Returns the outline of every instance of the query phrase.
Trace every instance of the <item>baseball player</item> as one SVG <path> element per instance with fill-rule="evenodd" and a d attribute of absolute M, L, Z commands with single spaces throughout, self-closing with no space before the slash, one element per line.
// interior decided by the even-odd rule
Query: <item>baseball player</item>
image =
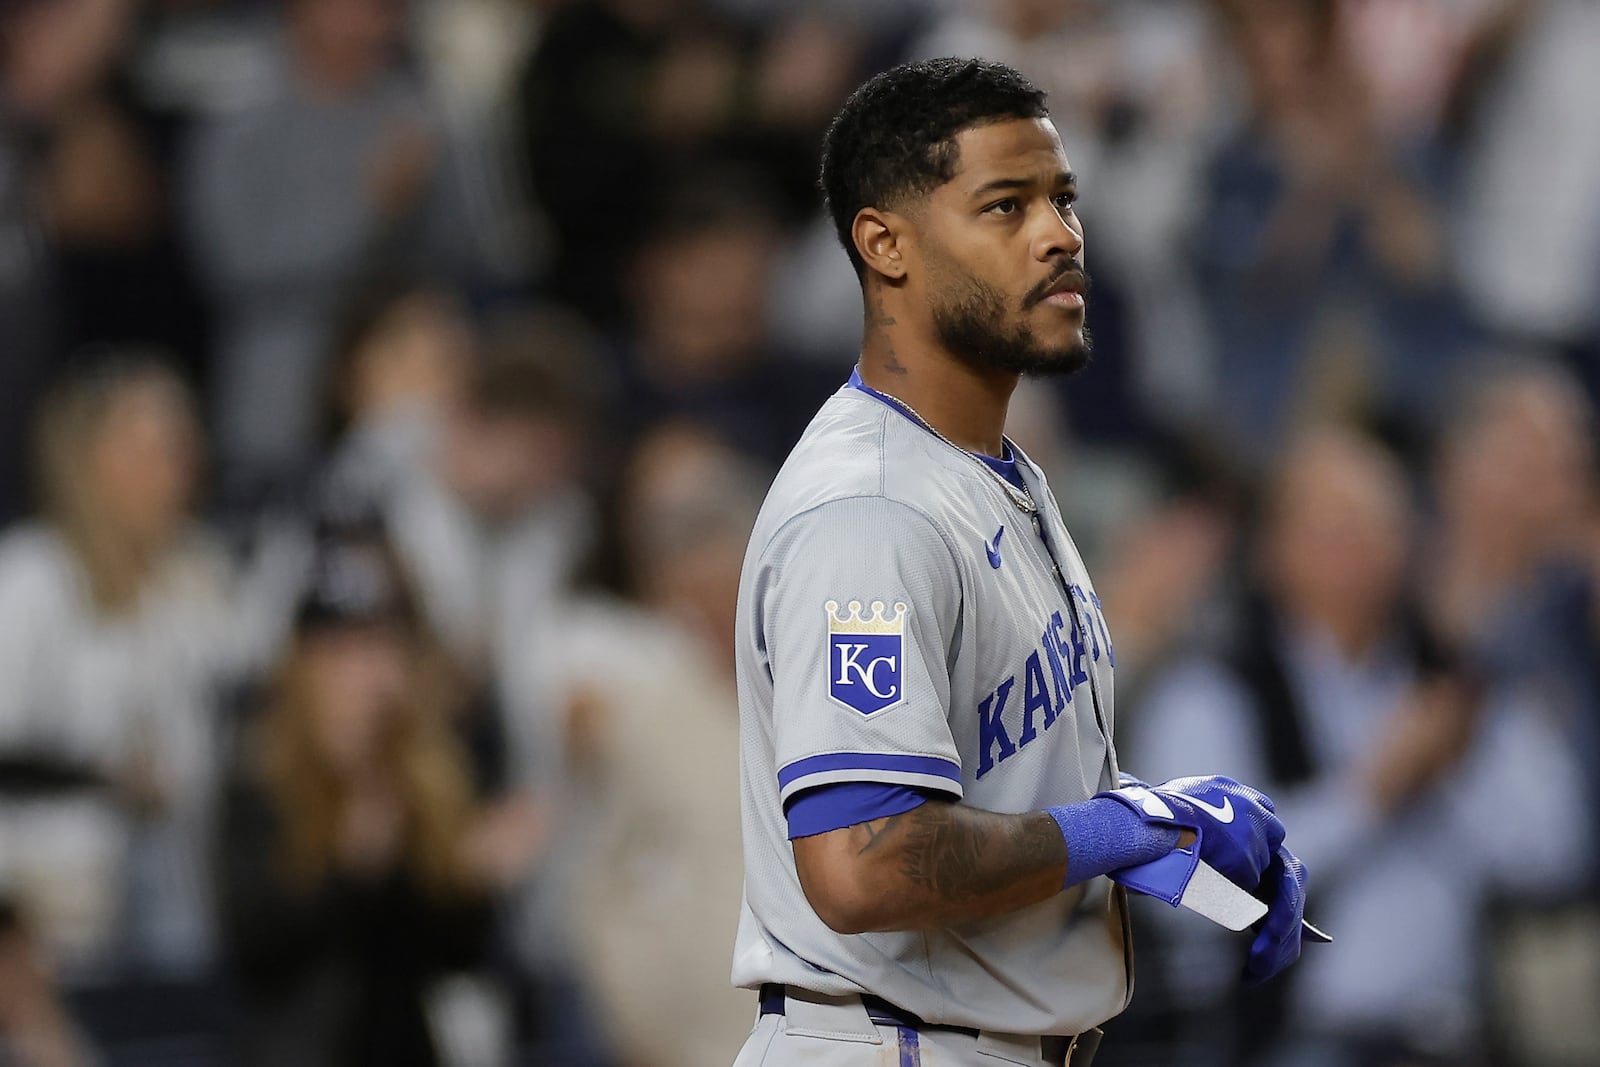
<path fill-rule="evenodd" d="M 734 984 L 758 990 L 760 1015 L 736 1065 L 1086 1064 L 1099 1037 L 1095 1027 L 1127 1006 L 1133 983 L 1125 884 L 1176 902 L 1201 869 L 1255 893 L 1268 907 L 1250 951 L 1246 980 L 1265 980 L 1299 957 L 1305 877 L 1265 796 L 1226 778 L 1188 778 L 1153 787 L 1120 778 L 1112 740 L 1115 646 L 1096 594 L 1042 474 L 1003 433 L 1009 398 L 1021 374 L 1070 373 L 1088 362 L 1082 227 L 1073 209 L 1077 185 L 1040 91 L 1001 64 L 944 59 L 897 67 L 866 82 L 845 104 L 826 135 L 821 178 L 831 216 L 864 288 L 865 327 L 859 367 L 816 416 L 772 485 L 743 562 L 737 640 L 745 891 L 733 961 Z"/>

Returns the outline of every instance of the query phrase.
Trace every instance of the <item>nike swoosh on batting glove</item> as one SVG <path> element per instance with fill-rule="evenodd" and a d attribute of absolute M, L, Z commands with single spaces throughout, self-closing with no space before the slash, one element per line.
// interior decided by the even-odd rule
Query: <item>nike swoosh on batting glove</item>
<path fill-rule="evenodd" d="M 1222 775 L 1176 779 L 1155 787 L 1128 786 L 1096 795 L 1118 800 L 1148 822 L 1193 830 L 1198 837 L 1180 872 L 1176 871 L 1177 860 L 1163 875 L 1162 883 L 1174 887 L 1179 897 L 1198 863 L 1203 860 L 1227 879 L 1248 890 L 1255 890 L 1286 833 L 1275 814 L 1269 797 Z M 1182 873 L 1182 885 L 1172 885 L 1174 873 Z M 1137 884 L 1127 887 L 1149 893 Z"/>

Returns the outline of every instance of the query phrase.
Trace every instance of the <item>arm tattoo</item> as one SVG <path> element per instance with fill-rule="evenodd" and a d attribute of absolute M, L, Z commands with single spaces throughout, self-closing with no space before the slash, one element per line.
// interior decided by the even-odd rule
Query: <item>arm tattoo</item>
<path fill-rule="evenodd" d="M 867 836 L 867 840 L 858 851 L 858 855 L 865 854 L 873 849 L 904 816 L 896 815 L 862 824 L 861 828 Z"/>
<path fill-rule="evenodd" d="M 962 826 L 951 816 L 952 812 L 942 806 L 927 817 L 917 820 L 908 830 L 902 856 L 902 871 L 912 883 L 926 888 L 947 899 L 958 899 L 999 889 L 1006 883 L 995 879 L 996 872 L 983 872 L 980 863 L 982 850 L 981 843 L 969 827 Z"/>
<path fill-rule="evenodd" d="M 908 881 L 950 902 L 974 900 L 1013 887 L 1017 881 L 1059 861 L 1064 846 L 1058 829 L 1047 819 L 1034 819 L 1008 825 L 1004 821 L 974 820 L 970 812 L 949 804 L 928 803 L 903 814 L 862 825 L 867 839 L 858 852 L 862 855 L 895 839 L 899 847 L 901 872 Z"/>

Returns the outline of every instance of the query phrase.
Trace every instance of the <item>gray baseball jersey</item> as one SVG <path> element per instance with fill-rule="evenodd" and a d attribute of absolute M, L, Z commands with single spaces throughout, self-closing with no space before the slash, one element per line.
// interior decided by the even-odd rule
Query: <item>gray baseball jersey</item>
<path fill-rule="evenodd" d="M 1114 651 L 1093 588 L 1041 473 L 1018 452 L 1018 469 L 1038 507 L 1042 533 L 985 467 L 874 394 L 847 385 L 825 403 L 782 468 L 756 522 L 741 577 L 736 648 L 741 725 L 741 787 L 746 880 L 732 973 L 736 986 L 782 983 L 830 994 L 870 992 L 933 1022 L 1020 1034 L 1071 1034 L 1093 1027 L 1123 1010 L 1131 993 L 1131 954 L 1124 896 L 1108 879 L 1098 878 L 1024 910 L 959 927 L 854 935 L 835 934 L 814 914 L 799 884 L 783 804 L 801 791 L 832 782 L 890 783 L 937 790 L 978 808 L 1012 814 L 1080 801 L 1117 783 L 1112 731 Z"/>

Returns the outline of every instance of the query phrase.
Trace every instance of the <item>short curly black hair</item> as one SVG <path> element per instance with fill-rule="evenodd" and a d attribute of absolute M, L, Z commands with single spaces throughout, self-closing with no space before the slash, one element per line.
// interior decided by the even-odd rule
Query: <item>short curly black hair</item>
<path fill-rule="evenodd" d="M 887 209 L 908 196 L 925 194 L 953 178 L 958 159 L 954 136 L 971 127 L 997 121 L 1048 117 L 1044 93 L 1011 67 L 996 62 L 951 57 L 902 64 L 874 76 L 851 94 L 831 123 L 824 140 L 819 183 L 838 236 L 859 276 L 864 276 L 865 265 L 854 245 L 851 232 L 857 212 L 870 205 Z"/>

